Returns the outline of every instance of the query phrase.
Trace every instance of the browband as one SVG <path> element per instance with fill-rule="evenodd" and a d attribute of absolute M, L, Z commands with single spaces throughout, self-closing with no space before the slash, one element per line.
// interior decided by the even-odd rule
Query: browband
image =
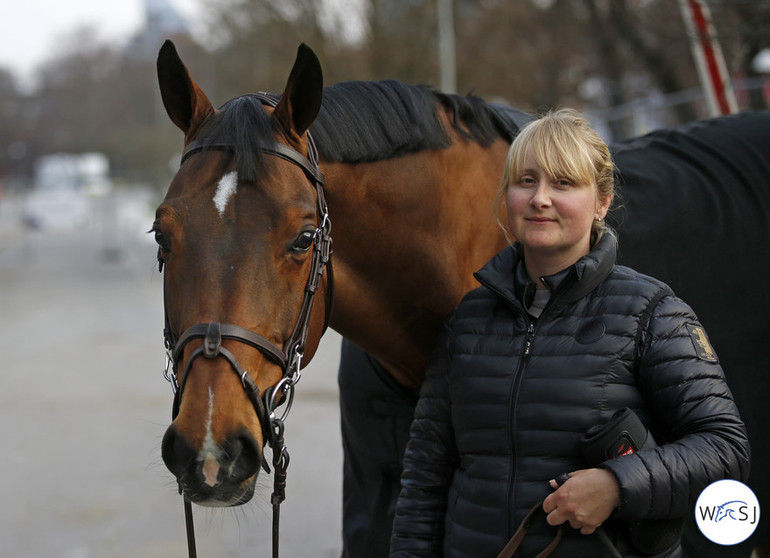
<path fill-rule="evenodd" d="M 316 181 L 322 184 L 324 183 L 324 177 L 317 165 L 314 166 L 309 160 L 300 153 L 287 145 L 277 142 L 269 146 L 263 147 L 259 150 L 266 154 L 276 156 L 293 163 L 297 164 L 305 173 L 309 179 Z M 205 139 L 191 141 L 185 148 L 180 162 L 180 166 L 191 156 L 196 153 L 204 151 L 234 151 L 233 145 L 222 143 L 209 143 Z"/>

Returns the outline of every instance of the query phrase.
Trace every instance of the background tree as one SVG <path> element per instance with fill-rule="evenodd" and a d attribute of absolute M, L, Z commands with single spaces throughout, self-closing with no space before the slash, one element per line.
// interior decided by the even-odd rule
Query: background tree
<path fill-rule="evenodd" d="M 534 112 L 553 106 L 573 106 L 590 114 L 611 139 L 620 139 L 659 126 L 670 126 L 705 116 L 689 42 L 676 1 L 661 0 L 454 0 L 458 90 Z M 437 0 L 348 0 L 346 4 L 331 0 L 209 0 L 204 4 L 205 38 L 197 41 L 187 34 L 172 37 L 190 70 L 216 106 L 239 94 L 261 90 L 281 92 L 300 41 L 309 44 L 321 59 L 326 84 L 355 79 L 399 79 L 408 83 L 439 84 Z M 29 176 L 36 156 L 59 151 L 101 151 L 109 156 L 115 176 L 127 183 L 149 183 L 161 190 L 168 184 L 181 148 L 180 135 L 165 115 L 158 92 L 154 58 L 164 37 L 148 48 L 138 49 L 133 41 L 127 45 L 106 44 L 93 29 L 78 29 L 63 39 L 56 53 L 39 69 L 37 89 L 22 93 L 10 74 L 0 69 L 0 181 L 12 176 Z M 770 47 L 770 0 L 710 0 L 710 6 L 728 66 L 737 87 L 747 83 L 755 88 L 738 94 L 741 108 L 766 108 L 765 77 L 752 64 L 760 50 Z"/>

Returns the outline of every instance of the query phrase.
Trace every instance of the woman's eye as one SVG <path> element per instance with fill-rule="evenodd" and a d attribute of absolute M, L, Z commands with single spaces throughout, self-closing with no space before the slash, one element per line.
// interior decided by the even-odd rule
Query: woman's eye
<path fill-rule="evenodd" d="M 304 253 L 308 251 L 312 245 L 315 237 L 315 231 L 306 230 L 302 232 L 295 240 L 291 247 L 293 252 L 300 253 Z"/>

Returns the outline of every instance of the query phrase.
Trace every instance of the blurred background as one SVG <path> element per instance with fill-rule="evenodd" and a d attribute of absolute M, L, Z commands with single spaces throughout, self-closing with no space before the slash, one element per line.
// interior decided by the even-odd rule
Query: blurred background
<path fill-rule="evenodd" d="M 46 154 L 99 152 L 108 158 L 110 177 L 116 186 L 142 184 L 161 191 L 174 173 L 182 138 L 166 116 L 160 101 L 154 64 L 162 40 L 172 38 L 193 75 L 217 107 L 236 95 L 260 90 L 281 92 L 300 41 L 312 46 L 322 63 L 326 84 L 353 79 L 399 79 L 409 83 L 426 83 L 503 102 L 530 112 L 562 104 L 584 110 L 611 141 L 708 116 L 679 2 L 672 0 L 338 0 L 125 0 L 113 3 L 81 0 L 64 4 L 50 0 L 28 0 L 4 5 L 0 54 L 0 183 L 8 190 L 31 184 L 38 159 Z M 707 1 L 740 109 L 767 107 L 770 60 L 770 2 L 766 0 L 711 0 Z M 442 56 L 451 58 L 453 76 L 442 82 Z M 449 6 L 449 17 L 439 18 L 441 6 Z M 83 15 L 65 15 L 81 4 Z M 28 17 L 15 18 L 16 10 Z"/>
<path fill-rule="evenodd" d="M 0 24 L 0 394 L 0 434 L 7 466 L 0 478 L 0 536 L 4 555 L 27 558 L 156 557 L 185 555 L 181 502 L 159 456 L 160 439 L 170 419 L 171 391 L 162 379 L 162 301 L 150 229 L 153 212 L 177 168 L 183 137 L 165 115 L 158 92 L 154 61 L 164 39 L 172 38 L 193 76 L 217 107 L 236 95 L 260 90 L 281 92 L 300 41 L 312 46 L 322 62 L 326 84 L 353 79 L 396 79 L 479 96 L 533 112 L 556 106 L 572 106 L 585 112 L 609 142 L 710 116 L 680 4 L 672 0 L 156 0 L 89 0 L 4 2 Z M 297 389 L 298 400 L 287 423 L 287 443 L 292 454 L 281 540 L 287 556 L 339 556 L 341 463 L 336 386 L 339 338 L 329 333 Z M 709 0 L 708 4 L 738 110 L 767 108 L 770 90 L 770 0 Z M 266 555 L 269 547 L 269 483 L 264 479 L 254 503 L 241 509 L 198 513 L 201 557 Z"/>

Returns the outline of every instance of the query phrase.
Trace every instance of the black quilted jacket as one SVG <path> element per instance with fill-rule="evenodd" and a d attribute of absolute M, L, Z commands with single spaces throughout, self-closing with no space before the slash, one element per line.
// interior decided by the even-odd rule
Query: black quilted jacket
<path fill-rule="evenodd" d="M 579 439 L 590 427 L 607 421 L 615 411 L 627 407 L 636 412 L 661 446 L 603 463 L 619 481 L 622 504 L 604 524 L 604 530 L 624 556 L 635 556 L 626 535 L 630 519 L 680 517 L 691 513 L 700 490 L 718 478 L 747 479 L 750 444 L 715 354 L 708 345 L 697 345 L 699 323 L 692 310 L 663 283 L 615 263 L 616 241 L 608 236 L 566 273 L 538 320 L 530 318 L 516 294 L 513 272 L 520 257 L 516 245 L 501 252 L 476 275 L 482 286 L 470 292 L 452 314 L 422 389 L 404 460 L 402 488 L 396 512 L 390 557 L 495 558 L 530 508 L 550 493 L 549 480 L 564 472 L 586 468 L 579 451 Z M 587 557 L 607 555 L 598 538 L 570 529 L 552 557 Z M 516 556 L 533 557 L 553 539 L 555 531 L 540 514 Z M 660 556 L 678 556 L 677 545 Z"/>

